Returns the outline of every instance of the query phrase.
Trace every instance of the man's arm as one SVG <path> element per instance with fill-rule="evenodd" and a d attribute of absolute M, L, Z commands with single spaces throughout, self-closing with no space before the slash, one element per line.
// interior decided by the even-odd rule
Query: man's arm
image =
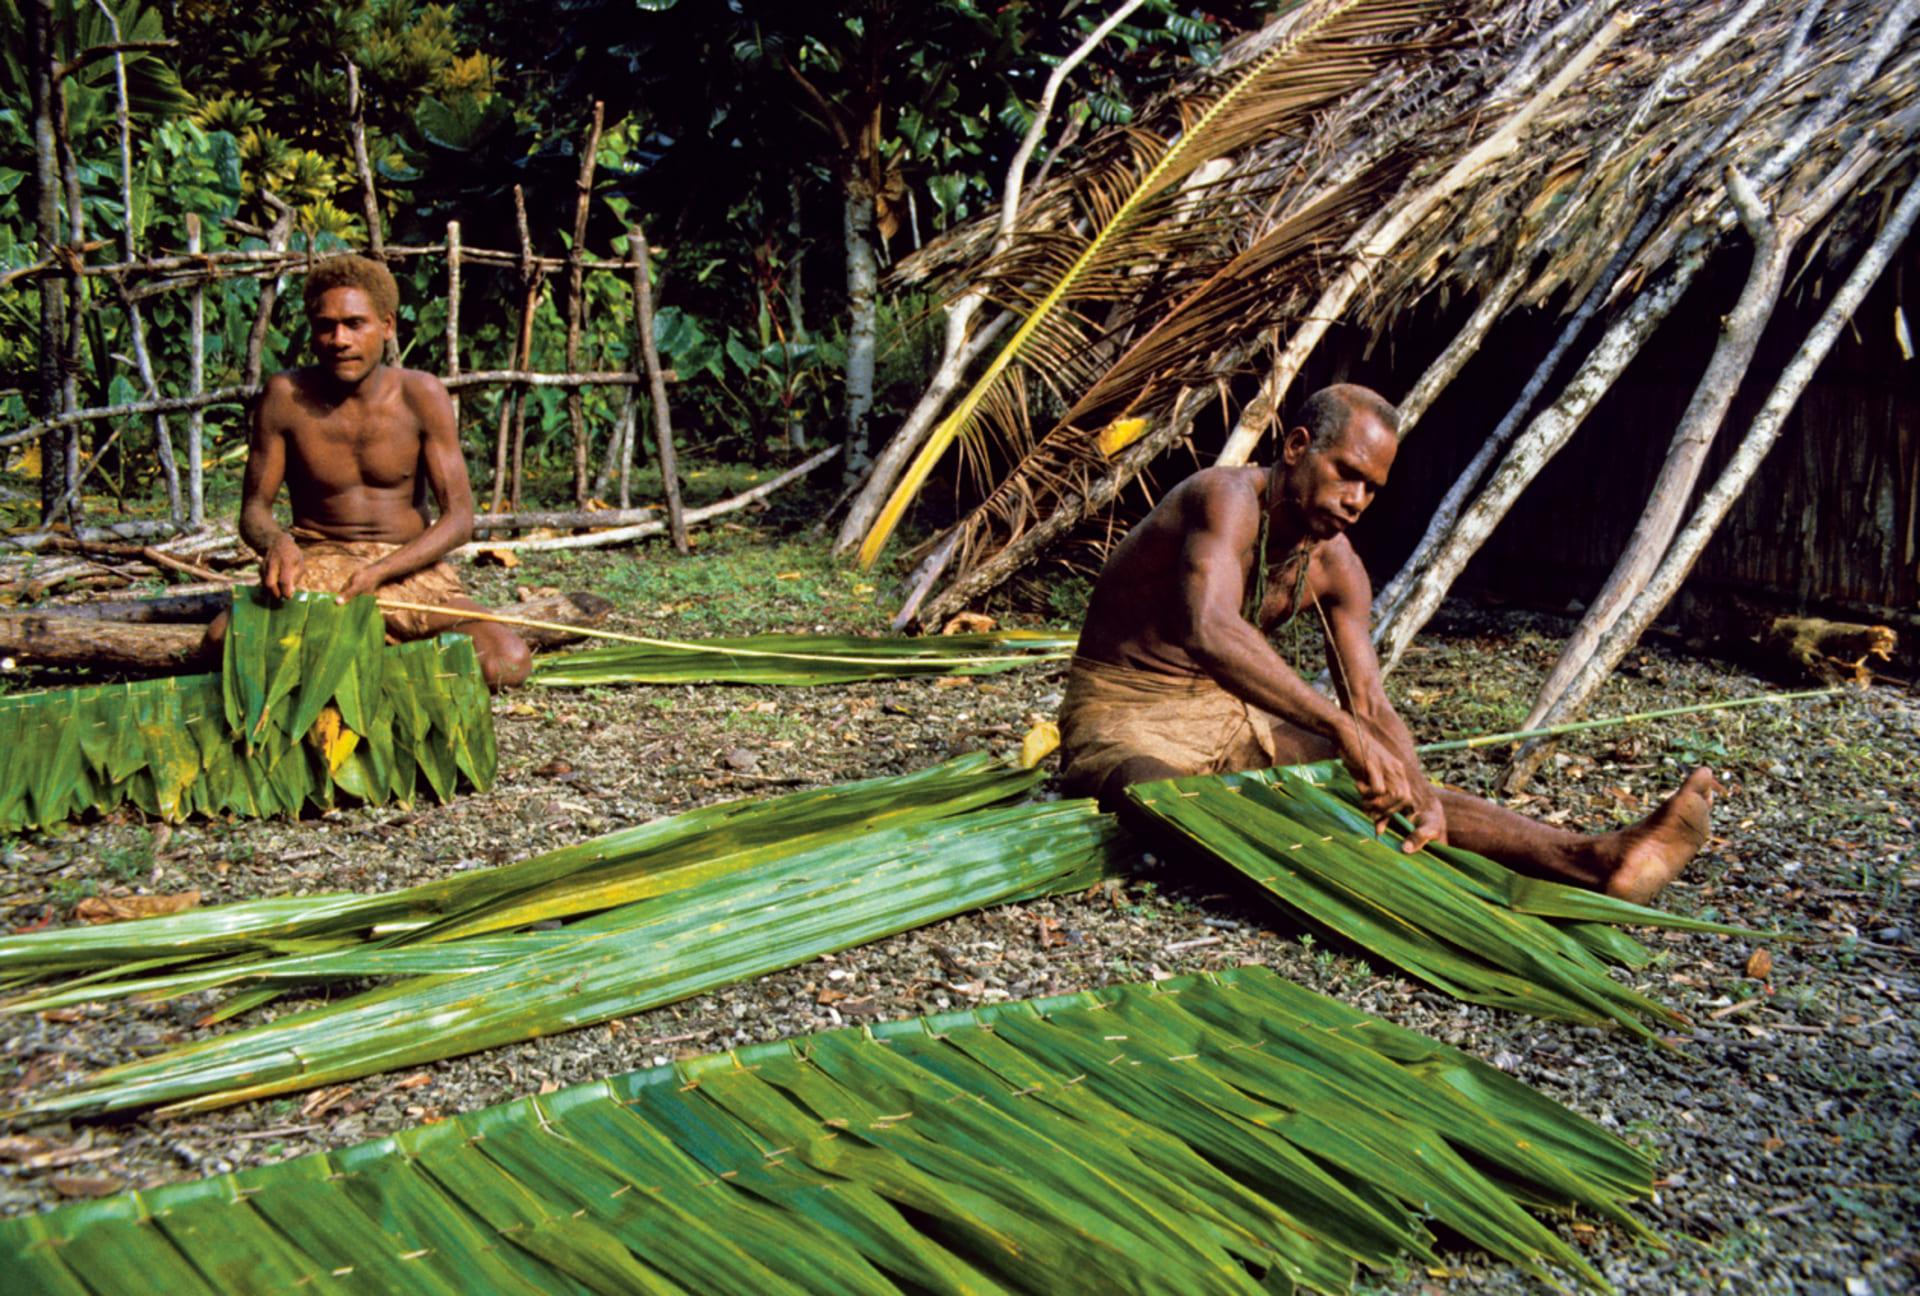
<path fill-rule="evenodd" d="M 339 593 L 337 601 L 343 604 L 359 594 L 375 593 L 380 585 L 429 567 L 472 537 L 474 509 L 468 474 L 459 442 L 453 404 L 443 384 L 431 375 L 406 370 L 401 373 L 403 401 L 421 428 L 421 466 L 437 506 L 437 518 L 423 532 L 392 552 L 356 571 Z"/>
<path fill-rule="evenodd" d="M 296 541 L 277 523 L 272 510 L 286 475 L 287 439 L 283 407 L 292 397 L 291 381 L 284 373 L 271 376 L 253 408 L 250 421 L 249 444 L 238 527 L 242 539 L 261 556 L 261 585 L 272 598 L 285 598 L 295 591 L 305 564 Z"/>
<path fill-rule="evenodd" d="M 1318 600 L 1328 622 L 1328 662 L 1342 703 L 1387 755 L 1386 781 L 1362 792 L 1366 807 L 1380 827 L 1391 813 L 1407 813 L 1415 828 L 1401 848 L 1411 854 L 1433 841 L 1445 844 L 1446 824 L 1438 796 L 1421 767 L 1411 735 L 1385 695 L 1377 658 L 1369 634 L 1371 590 L 1363 565 L 1342 538 L 1322 549 L 1328 581 Z"/>
<path fill-rule="evenodd" d="M 1331 741 L 1363 790 L 1380 787 L 1392 774 L 1376 743 L 1367 741 L 1353 718 L 1310 687 L 1240 613 L 1248 576 L 1243 560 L 1258 542 L 1260 494 L 1240 480 L 1222 480 L 1193 491 L 1185 504 L 1178 612 L 1181 642 L 1186 654 L 1229 693 Z"/>

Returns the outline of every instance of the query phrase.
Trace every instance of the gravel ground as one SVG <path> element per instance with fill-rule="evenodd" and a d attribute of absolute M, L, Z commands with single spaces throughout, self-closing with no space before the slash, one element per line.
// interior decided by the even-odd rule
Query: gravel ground
<path fill-rule="evenodd" d="M 424 1121 L 724 1047 L 846 1025 L 1253 962 L 1478 1055 L 1657 1154 L 1663 1178 L 1639 1216 L 1672 1243 L 1666 1251 L 1638 1247 L 1606 1223 L 1558 1222 L 1623 1292 L 1896 1293 L 1920 1288 L 1920 1025 L 1919 861 L 1920 717 L 1911 688 L 1896 684 L 1832 699 L 1641 723 L 1572 740 L 1523 801 L 1528 812 L 1577 829 L 1614 827 L 1644 813 L 1696 762 L 1712 763 L 1727 786 L 1710 848 L 1663 900 L 1676 911 L 1776 929 L 1800 939 L 1770 943 L 1771 975 L 1750 976 L 1752 946 L 1729 938 L 1651 934 L 1658 958 L 1635 982 L 1692 1021 L 1668 1054 L 1619 1032 L 1546 1023 L 1452 1002 L 1352 953 L 1295 939 L 1280 916 L 1213 879 L 1157 868 L 1086 894 L 979 912 L 608 1025 L 304 1095 L 169 1122 L 16 1120 L 0 1124 L 0 1213 L 36 1212 L 78 1197 L 170 1183 L 361 1142 Z M 300 822 L 199 823 L 168 829 L 118 817 L 12 840 L 0 858 L 0 916 L 11 930 L 69 921 L 82 894 L 202 892 L 204 904 L 270 895 L 383 890 L 512 859 L 710 802 L 916 769 L 969 749 L 1007 750 L 1058 702 L 1061 674 L 1039 669 L 975 681 L 924 681 L 818 689 L 630 687 L 522 692 L 496 701 L 501 776 L 492 792 L 444 806 L 338 812 Z M 1450 606 L 1388 686 L 1421 739 L 1509 729 L 1553 658 L 1564 620 Z M 29 1098 L 97 1068 L 194 1038 L 204 1000 L 0 1018 L 0 1105 Z M 1610 715 L 1763 692 L 1778 683 L 1654 646 L 1633 654 L 1594 709 Z M 1538 1284 L 1473 1249 L 1451 1244 L 1440 1267 L 1365 1275 L 1363 1289 L 1408 1293 L 1534 1291 Z M 1435 775 L 1476 792 L 1491 785 L 1497 758 L 1463 752 L 1430 759 Z M 596 589 L 597 559 L 560 561 L 541 578 Z M 624 624 L 649 635 L 683 631 L 657 609 Z M 504 602 L 503 577 L 483 577 L 479 596 Z"/>

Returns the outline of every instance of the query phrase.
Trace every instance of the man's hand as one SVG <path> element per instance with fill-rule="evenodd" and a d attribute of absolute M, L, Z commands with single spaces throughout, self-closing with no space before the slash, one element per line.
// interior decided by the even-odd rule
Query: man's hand
<path fill-rule="evenodd" d="M 376 595 L 380 587 L 387 579 L 384 573 L 377 569 L 377 564 L 368 564 L 355 571 L 336 596 L 336 604 L 344 606 L 360 595 Z"/>
<path fill-rule="evenodd" d="M 1411 854 L 1434 842 L 1445 844 L 1446 821 L 1437 793 L 1416 767 L 1411 769 L 1356 723 L 1349 720 L 1341 728 L 1338 738 L 1342 760 L 1355 780 L 1363 806 L 1375 826 L 1376 834 L 1385 831 L 1393 814 L 1403 814 L 1412 821 L 1413 831 L 1402 844 L 1401 851 Z"/>
<path fill-rule="evenodd" d="M 261 561 L 261 585 L 269 596 L 277 600 L 283 600 L 295 592 L 304 573 L 304 558 L 296 541 L 284 532 L 276 537 L 266 550 Z"/>
<path fill-rule="evenodd" d="M 1447 845 L 1445 816 L 1438 795 L 1431 784 L 1421 778 L 1416 794 L 1416 808 L 1410 816 L 1413 830 L 1400 845 L 1402 853 L 1413 854 L 1431 844 Z"/>

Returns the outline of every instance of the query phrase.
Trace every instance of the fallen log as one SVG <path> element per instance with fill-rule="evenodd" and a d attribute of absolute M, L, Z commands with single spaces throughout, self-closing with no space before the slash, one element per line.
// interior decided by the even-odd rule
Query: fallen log
<path fill-rule="evenodd" d="M 85 604 L 71 610 L 0 614 L 0 653 L 18 665 L 69 667 L 161 674 L 212 668 L 198 657 L 206 622 L 226 606 L 222 598 L 203 619 L 162 621 L 159 616 L 175 617 L 189 598 L 164 598 L 105 605 L 142 615 L 142 605 L 161 604 L 160 615 L 147 620 L 103 619 L 87 612 Z M 549 624 L 519 628 L 520 636 L 536 651 L 582 641 L 586 636 L 561 627 L 593 627 L 606 620 L 614 604 L 592 593 L 577 592 L 530 597 L 503 610 L 515 617 Z M 204 600 L 219 596 L 188 596 Z"/>
<path fill-rule="evenodd" d="M 128 600 L 99 600 L 41 609 L 37 612 L 66 618 L 148 624 L 194 624 L 203 626 L 231 606 L 231 590 L 225 588 Z"/>

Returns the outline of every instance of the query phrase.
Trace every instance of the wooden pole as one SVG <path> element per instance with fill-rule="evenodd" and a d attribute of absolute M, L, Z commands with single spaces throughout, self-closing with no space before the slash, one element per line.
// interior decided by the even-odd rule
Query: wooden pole
<path fill-rule="evenodd" d="M 1550 726 L 1578 712 L 1678 590 L 1715 531 L 1750 482 L 1809 381 L 1889 261 L 1903 245 L 1920 217 L 1920 184 L 1911 184 L 1890 218 L 1778 378 L 1760 412 L 1717 481 L 1702 496 L 1686 526 L 1675 537 L 1657 571 L 1601 639 L 1543 720 Z M 1520 775 L 1519 767 L 1510 765 L 1508 775 Z"/>
<path fill-rule="evenodd" d="M 566 330 L 566 365 L 569 373 L 579 369 L 584 317 L 584 247 L 590 213 L 593 178 L 603 121 L 603 102 L 596 100 L 593 105 L 591 119 L 576 185 L 576 207 L 568 258 Z M 574 496 L 576 505 L 584 507 L 588 497 L 588 433 L 585 419 L 583 391 L 577 388 L 569 392 L 567 400 L 568 417 L 573 440 L 574 474 Z"/>
<path fill-rule="evenodd" d="M 444 337 L 444 355 L 443 372 L 446 377 L 456 377 L 460 374 L 459 343 L 459 322 L 461 302 L 461 229 L 459 221 L 449 221 L 447 227 L 447 318 Z M 461 410 L 461 396 L 450 388 L 456 432 L 459 426 Z"/>
<path fill-rule="evenodd" d="M 205 525 L 204 458 L 204 409 L 197 405 L 188 412 L 187 434 L 188 474 L 188 514 L 190 524 L 197 529 Z M 195 280 L 190 297 L 190 396 L 197 401 L 205 395 L 205 289 L 203 280 Z M 186 219 L 189 254 L 199 254 L 203 236 L 199 215 L 188 212 Z"/>
<path fill-rule="evenodd" d="M 123 209 L 122 244 L 125 261 L 132 262 L 136 257 L 135 226 L 131 216 L 134 209 L 129 101 L 124 51 L 116 49 L 113 55 L 116 95 L 116 114 Z M 157 377 L 146 341 L 143 316 L 136 302 L 127 295 L 124 281 L 115 281 L 128 320 L 130 344 L 149 401 L 159 396 Z M 157 413 L 153 416 L 156 450 L 167 493 L 170 519 L 178 524 L 183 518 L 179 473 L 165 416 Z M 106 17 L 116 45 L 122 40 L 119 18 L 103 0 L 96 0 L 96 5 Z"/>
<path fill-rule="evenodd" d="M 249 332 L 241 385 L 257 391 L 262 379 L 265 342 L 278 296 L 285 278 L 285 270 L 262 283 L 255 318 Z M 292 208 L 270 191 L 262 190 L 262 199 L 277 212 L 275 222 L 267 234 L 268 247 L 275 252 L 284 251 L 291 237 L 295 212 Z"/>
<path fill-rule="evenodd" d="M 675 550 L 683 554 L 690 552 L 690 542 L 679 492 L 676 457 L 664 383 L 655 338 L 651 281 L 649 265 L 651 253 L 643 229 L 637 224 L 630 228 L 630 249 L 635 257 L 634 298 L 638 342 L 648 379 L 654 418 L 657 454 L 662 475 L 670 532 Z"/>
<path fill-rule="evenodd" d="M 363 209 L 368 235 L 370 255 L 375 259 L 384 260 L 384 239 L 375 184 L 367 150 L 364 111 L 357 66 L 349 59 L 346 66 L 348 80 L 352 146 L 358 175 L 362 186 Z"/>
<path fill-rule="evenodd" d="M 520 505 L 523 460 L 525 387 L 517 384 L 507 389 L 500 407 L 495 456 L 495 477 L 490 511 L 499 512 L 510 504 L 516 512 Z M 532 249 L 522 187 L 517 184 L 514 189 L 515 212 L 521 248 L 520 274 L 524 297 L 521 327 L 511 368 L 523 371 L 530 362 L 533 321 L 538 302 L 540 279 L 533 265 Z"/>

